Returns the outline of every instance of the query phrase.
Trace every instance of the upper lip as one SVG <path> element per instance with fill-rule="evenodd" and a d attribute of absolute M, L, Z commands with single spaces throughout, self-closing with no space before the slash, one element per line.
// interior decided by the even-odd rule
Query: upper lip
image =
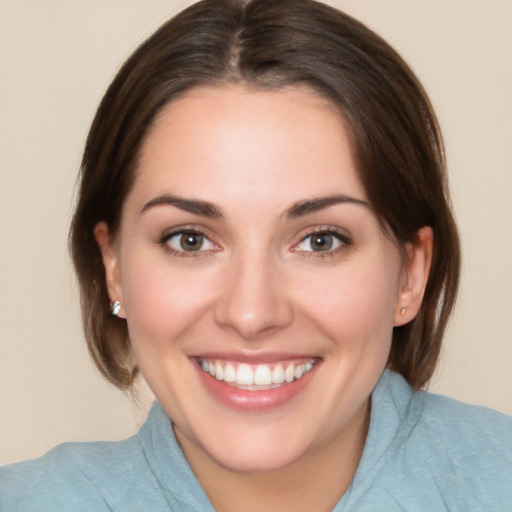
<path fill-rule="evenodd" d="M 264 364 L 277 363 L 285 361 L 302 360 L 319 359 L 318 356 L 311 354 L 301 354 L 286 352 L 277 352 L 259 351 L 249 352 L 241 351 L 239 352 L 201 352 L 192 356 L 196 358 L 211 360 L 220 360 L 251 364 Z"/>

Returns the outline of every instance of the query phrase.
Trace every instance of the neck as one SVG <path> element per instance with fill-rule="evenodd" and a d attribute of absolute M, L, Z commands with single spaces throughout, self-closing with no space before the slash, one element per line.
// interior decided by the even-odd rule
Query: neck
<path fill-rule="evenodd" d="M 237 472 L 219 465 L 198 447 L 177 431 L 176 435 L 189 463 L 217 512 L 255 512 L 260 510 L 307 512 L 314 510 L 320 512 L 332 510 L 350 486 L 361 457 L 369 425 L 370 409 L 368 401 L 358 412 L 348 427 L 321 446 L 314 448 L 286 467 L 270 471 L 260 472 Z"/>

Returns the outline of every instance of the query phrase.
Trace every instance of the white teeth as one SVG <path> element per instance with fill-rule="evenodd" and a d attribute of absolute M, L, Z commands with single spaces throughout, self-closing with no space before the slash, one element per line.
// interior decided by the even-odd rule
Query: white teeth
<path fill-rule="evenodd" d="M 240 385 L 253 385 L 254 383 L 253 376 L 253 372 L 250 366 L 246 364 L 240 364 L 237 369 L 236 374 L 236 383 Z"/>
<path fill-rule="evenodd" d="M 285 379 L 287 383 L 289 383 L 293 381 L 295 377 L 295 367 L 291 362 L 287 367 L 285 371 Z"/>
<path fill-rule="evenodd" d="M 220 362 L 216 362 L 215 365 L 215 378 L 218 380 L 223 380 L 224 378 L 224 370 Z"/>
<path fill-rule="evenodd" d="M 272 378 L 270 368 L 266 365 L 258 365 L 254 374 L 254 385 L 270 385 L 272 382 Z"/>
<path fill-rule="evenodd" d="M 288 363 L 285 368 L 280 362 L 271 370 L 271 366 L 267 364 L 253 365 L 242 363 L 239 364 L 225 363 L 219 360 L 215 360 L 199 359 L 199 363 L 203 371 L 209 374 L 217 380 L 239 386 L 260 386 L 265 389 L 272 387 L 276 387 L 284 383 L 290 383 L 302 377 L 312 369 L 315 363 L 314 358 L 303 364 Z"/>
<path fill-rule="evenodd" d="M 272 383 L 276 384 L 280 384 L 284 382 L 285 378 L 285 376 L 283 368 L 281 364 L 278 364 L 274 369 L 272 372 Z"/>
<path fill-rule="evenodd" d="M 234 368 L 231 364 L 227 364 L 224 370 L 224 381 L 228 383 L 232 383 L 236 381 L 236 373 Z"/>

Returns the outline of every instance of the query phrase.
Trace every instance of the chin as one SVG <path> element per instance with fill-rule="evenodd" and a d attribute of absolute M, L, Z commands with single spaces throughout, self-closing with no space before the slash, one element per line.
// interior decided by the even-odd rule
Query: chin
<path fill-rule="evenodd" d="M 240 422 L 228 422 L 225 417 L 222 421 L 213 422 L 194 432 L 187 430 L 180 432 L 175 423 L 176 435 L 189 461 L 193 463 L 193 458 L 197 456 L 229 471 L 239 473 L 263 473 L 276 472 L 282 469 L 292 466 L 301 460 L 308 459 L 320 445 L 328 443 L 328 438 L 324 438 L 325 433 L 315 431 L 305 422 L 300 429 L 300 423 L 296 416 L 293 421 L 288 418 L 250 418 Z"/>
<path fill-rule="evenodd" d="M 303 458 L 304 454 L 304 450 L 284 442 L 274 443 L 269 442 L 265 445 L 250 443 L 245 443 L 241 446 L 231 447 L 230 451 L 220 450 L 216 446 L 214 451 L 208 453 L 209 457 L 218 465 L 231 472 L 244 473 L 265 473 L 276 472 L 292 465 Z"/>

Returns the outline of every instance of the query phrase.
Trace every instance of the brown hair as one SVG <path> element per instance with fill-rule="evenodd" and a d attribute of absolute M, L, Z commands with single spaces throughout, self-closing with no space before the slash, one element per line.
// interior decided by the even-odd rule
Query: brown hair
<path fill-rule="evenodd" d="M 420 388 L 431 378 L 438 359 L 443 335 L 456 298 L 460 268 L 459 240 L 451 211 L 446 178 L 443 143 L 434 112 L 422 86 L 404 61 L 386 42 L 362 24 L 342 12 L 312 0 L 204 0 L 188 8 L 167 22 L 134 52 L 117 74 L 100 104 L 87 139 L 81 169 L 78 201 L 70 232 L 70 247 L 80 287 L 85 334 L 92 357 L 105 377 L 120 388 L 130 388 L 137 370 L 131 351 L 126 321 L 109 316 L 109 302 L 101 256 L 93 234 L 94 226 L 101 221 L 106 222 L 112 235 L 117 231 L 124 201 L 132 186 L 139 152 L 146 133 L 162 107 L 193 87 L 241 82 L 256 89 L 276 89 L 287 85 L 306 84 L 333 102 L 343 112 L 353 135 L 357 168 L 376 215 L 387 225 L 400 245 L 415 241 L 418 229 L 431 225 L 435 234 L 432 266 L 421 310 L 413 321 L 394 330 L 388 367 L 402 374 L 413 387 Z"/>

